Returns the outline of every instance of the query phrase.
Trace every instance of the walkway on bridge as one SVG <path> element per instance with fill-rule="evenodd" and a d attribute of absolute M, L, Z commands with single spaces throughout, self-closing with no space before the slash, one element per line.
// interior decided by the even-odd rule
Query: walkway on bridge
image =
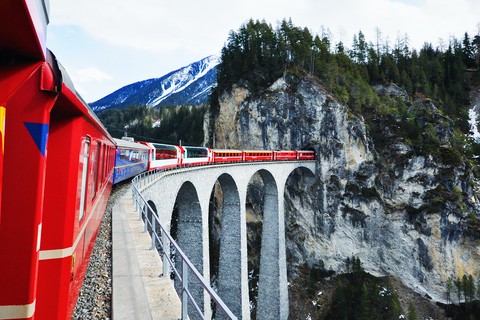
<path fill-rule="evenodd" d="M 135 210 L 132 199 L 131 187 L 126 194 L 119 199 L 118 203 L 114 206 L 112 214 L 112 265 L 113 288 L 112 293 L 112 319 L 117 320 L 135 320 L 139 319 L 146 320 L 154 319 L 171 320 L 181 319 L 181 303 L 170 278 L 160 277 L 159 273 L 162 269 L 162 262 L 156 250 L 151 250 L 151 239 L 148 233 L 144 233 L 144 224 Z"/>

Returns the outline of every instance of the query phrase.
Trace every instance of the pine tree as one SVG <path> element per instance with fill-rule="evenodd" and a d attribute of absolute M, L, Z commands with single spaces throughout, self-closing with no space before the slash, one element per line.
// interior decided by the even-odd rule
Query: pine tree
<path fill-rule="evenodd" d="M 468 278 L 466 274 L 464 274 L 461 280 L 462 290 L 463 288 L 463 293 L 465 301 L 466 306 L 467 305 L 469 296 L 468 293 L 469 292 L 468 287 L 469 287 L 468 282 Z"/>
<path fill-rule="evenodd" d="M 360 291 L 360 304 L 359 308 L 358 317 L 355 319 L 362 320 L 366 320 L 370 319 L 370 300 L 369 293 L 367 287 L 364 282 L 362 283 Z"/>
<path fill-rule="evenodd" d="M 476 67 L 475 56 L 475 49 L 473 41 L 471 42 L 467 32 L 466 32 L 464 36 L 463 42 L 462 53 L 462 58 L 464 65 L 468 68 L 474 68 Z"/>
<path fill-rule="evenodd" d="M 480 276 L 478 276 L 477 281 L 477 297 L 480 301 Z"/>
<path fill-rule="evenodd" d="M 407 320 L 418 320 L 415 307 L 412 301 L 410 299 L 408 309 L 408 313 Z"/>
<path fill-rule="evenodd" d="M 458 303 L 460 306 L 461 300 L 462 286 L 462 282 L 460 278 L 457 277 L 454 283 L 456 288 L 457 293 Z"/>
<path fill-rule="evenodd" d="M 453 282 L 450 276 L 447 280 L 447 293 L 446 291 L 447 299 L 447 304 L 451 304 L 452 303 L 451 299 L 451 295 L 453 291 L 454 287 Z"/>

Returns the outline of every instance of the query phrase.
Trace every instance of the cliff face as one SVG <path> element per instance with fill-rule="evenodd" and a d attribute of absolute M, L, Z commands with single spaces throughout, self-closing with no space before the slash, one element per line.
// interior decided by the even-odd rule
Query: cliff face
<path fill-rule="evenodd" d="M 367 132 L 363 118 L 354 116 L 345 107 L 334 100 L 315 79 L 306 76 L 300 79 L 292 78 L 280 79 L 266 92 L 253 98 L 245 88 L 237 87 L 220 98 L 220 111 L 215 123 L 214 143 L 217 148 L 265 149 L 270 150 L 293 149 L 315 149 L 317 156 L 317 183 L 305 190 L 298 174 L 291 175 L 285 196 L 288 270 L 290 279 L 294 279 L 301 265 L 312 265 L 324 264 L 325 268 L 338 272 L 345 271 L 345 258 L 355 256 L 360 258 L 366 271 L 377 276 L 389 275 L 398 278 L 409 287 L 436 300 L 445 301 L 446 284 L 448 277 L 460 277 L 467 273 L 478 279 L 480 262 L 480 236 L 477 225 L 480 214 L 477 181 L 469 164 L 456 161 L 449 163 L 435 161 L 433 156 L 415 154 L 413 146 L 397 135 L 400 119 L 393 115 L 388 123 L 377 120 L 384 143 L 380 146 L 375 144 Z M 410 103 L 411 112 L 422 126 L 429 129 L 446 150 L 454 133 L 452 121 L 438 113 L 434 105 L 428 101 Z M 379 94 L 390 95 L 401 89 L 397 88 L 380 88 Z M 402 92 L 396 96 L 404 98 Z"/>

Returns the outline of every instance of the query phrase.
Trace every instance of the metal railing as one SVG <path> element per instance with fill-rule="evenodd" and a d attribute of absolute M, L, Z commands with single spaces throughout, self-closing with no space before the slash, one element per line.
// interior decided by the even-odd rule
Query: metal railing
<path fill-rule="evenodd" d="M 192 274 L 203 288 L 210 296 L 213 301 L 228 319 L 237 320 L 237 318 L 214 291 L 184 253 L 160 221 L 156 214 L 151 214 L 151 221 L 147 212 L 155 212 L 150 206 L 138 189 L 164 174 L 172 169 L 165 170 L 153 171 L 144 173 L 136 177 L 132 181 L 132 194 L 135 208 L 139 213 L 139 218 L 144 219 L 145 227 L 144 232 L 151 230 L 152 245 L 151 249 L 157 249 L 157 242 L 160 247 L 160 251 L 163 264 L 163 269 L 162 276 L 166 277 L 170 276 L 170 267 L 175 276 L 180 282 L 181 288 L 182 320 L 188 319 L 188 302 L 191 302 L 198 316 L 202 319 L 206 319 L 204 314 L 192 295 L 189 289 L 189 274 Z M 169 254 L 170 248 L 174 248 L 181 261 L 181 273 L 177 269 Z M 159 228 L 160 234 L 157 231 Z"/>

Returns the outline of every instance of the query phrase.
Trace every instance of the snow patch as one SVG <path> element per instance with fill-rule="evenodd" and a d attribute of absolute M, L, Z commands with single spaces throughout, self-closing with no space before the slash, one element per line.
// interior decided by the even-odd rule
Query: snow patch
<path fill-rule="evenodd" d="M 476 109 L 477 109 L 477 105 L 474 106 L 474 107 L 469 110 L 469 122 L 472 133 L 471 137 L 477 142 L 479 142 L 480 138 L 480 133 L 478 130 L 476 118 L 477 118 L 477 114 Z"/>

